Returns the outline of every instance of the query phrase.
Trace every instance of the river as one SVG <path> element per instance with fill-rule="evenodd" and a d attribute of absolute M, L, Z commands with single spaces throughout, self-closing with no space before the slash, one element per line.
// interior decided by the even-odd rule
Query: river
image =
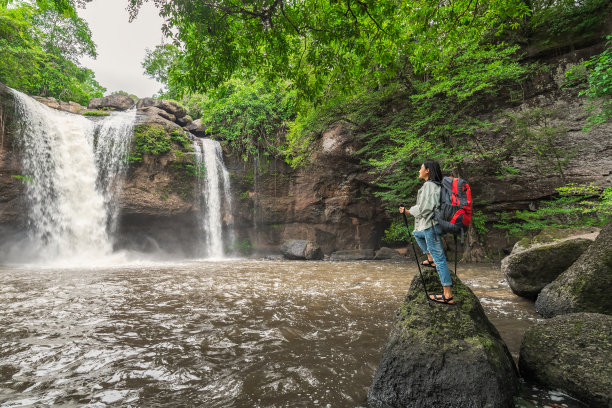
<path fill-rule="evenodd" d="M 105 407 L 109 406 L 154 407 L 364 407 L 367 394 L 395 313 L 417 271 L 415 264 L 378 262 L 303 262 L 250 260 L 194 261 L 166 263 L 132 262 L 118 266 L 66 268 L 15 266 L 0 266 L 0 407 Z M 524 331 L 536 321 L 532 302 L 514 296 L 504 281 L 498 264 L 459 265 L 458 276 L 476 293 L 516 360 Z M 580 407 L 584 406 L 560 394 L 525 385 L 519 407 Z"/>

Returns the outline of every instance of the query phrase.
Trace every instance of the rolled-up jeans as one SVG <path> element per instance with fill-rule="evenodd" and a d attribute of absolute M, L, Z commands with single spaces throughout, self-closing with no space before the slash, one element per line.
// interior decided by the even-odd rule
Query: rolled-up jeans
<path fill-rule="evenodd" d="M 420 248 L 425 254 L 430 253 L 436 266 L 436 267 L 442 286 L 452 286 L 452 282 L 446 258 L 442 245 L 442 239 L 437 225 L 421 231 L 413 231 L 413 234 Z"/>

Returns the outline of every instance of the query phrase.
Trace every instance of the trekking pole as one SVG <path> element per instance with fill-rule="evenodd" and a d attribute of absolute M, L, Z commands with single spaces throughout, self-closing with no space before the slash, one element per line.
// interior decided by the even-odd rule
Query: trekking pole
<path fill-rule="evenodd" d="M 430 304 L 430 300 L 429 296 L 424 279 L 420 266 L 416 249 L 413 238 L 412 237 L 405 212 L 402 213 L 405 225 L 407 227 L 409 239 L 413 250 L 419 273 L 425 293 L 427 303 Z"/>

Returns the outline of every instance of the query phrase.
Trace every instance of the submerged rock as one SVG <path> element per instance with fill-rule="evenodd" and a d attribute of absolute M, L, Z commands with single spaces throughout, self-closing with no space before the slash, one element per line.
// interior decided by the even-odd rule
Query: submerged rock
<path fill-rule="evenodd" d="M 612 296 L 608 293 L 612 283 L 612 223 L 608 223 L 601 231 L 597 238 L 579 258 L 563 273 L 554 281 L 545 287 L 538 296 L 535 304 L 536 312 L 542 316 L 547 318 L 562 314 L 585 312 L 612 314 Z"/>
<path fill-rule="evenodd" d="M 292 260 L 319 260 L 323 259 L 323 252 L 317 243 L 313 241 L 299 240 L 287 240 L 281 247 L 280 251 L 285 258 Z"/>
<path fill-rule="evenodd" d="M 394 249 L 386 247 L 382 247 L 377 251 L 375 253 L 374 260 L 402 260 L 407 259 L 397 251 Z"/>
<path fill-rule="evenodd" d="M 568 235 L 587 231 L 559 231 L 558 239 L 551 240 L 545 238 L 551 236 L 551 231 L 545 230 L 531 241 L 526 242 L 520 241 L 516 243 L 511 254 L 502 260 L 501 269 L 513 292 L 517 295 L 535 300 L 538 294 L 545 286 L 553 281 L 576 261 L 592 242 L 592 239 L 582 238 L 572 238 Z"/>
<path fill-rule="evenodd" d="M 404 407 L 443 407 L 447 408 L 482 407 L 514 407 L 513 399 L 519 388 L 518 373 L 508 349 L 495 328 L 487 318 L 478 299 L 460 280 L 453 278 L 454 306 L 435 303 L 427 304 L 419 275 L 412 282 L 410 289 L 397 314 L 368 394 L 368 403 L 375 408 Z M 425 280 L 429 293 L 440 293 L 441 289 L 436 272 L 426 274 Z"/>
<path fill-rule="evenodd" d="M 330 261 L 354 261 L 369 260 L 373 260 L 375 255 L 374 250 L 370 249 L 356 249 L 352 250 L 343 250 L 337 251 L 331 254 Z"/>
<path fill-rule="evenodd" d="M 612 337 L 612 316 L 592 313 L 574 313 L 539 322 L 525 333 L 521 346 L 519 362 L 519 368 L 522 376 L 552 389 L 561 389 L 592 407 L 609 408 L 612 404 Z"/>

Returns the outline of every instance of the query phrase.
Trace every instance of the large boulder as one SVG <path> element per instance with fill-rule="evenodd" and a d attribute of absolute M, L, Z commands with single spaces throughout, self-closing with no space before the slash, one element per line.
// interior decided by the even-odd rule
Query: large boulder
<path fill-rule="evenodd" d="M 43 104 L 51 108 L 76 114 L 80 114 L 87 110 L 86 108 L 77 103 L 72 101 L 66 102 L 57 100 L 53 97 L 45 97 L 33 96 L 34 99 Z"/>
<path fill-rule="evenodd" d="M 169 100 L 161 100 L 147 97 L 139 100 L 137 104 L 137 109 L 141 109 L 145 107 L 155 107 L 163 110 L 172 115 L 176 118 L 181 118 L 187 115 L 185 108 L 176 102 Z"/>
<path fill-rule="evenodd" d="M 167 112 L 155 107 L 146 107 L 137 110 L 136 124 L 143 124 L 158 125 L 164 128 L 165 131 L 169 133 L 175 131 L 183 129 L 172 120 L 167 119 L 171 116 Z"/>
<path fill-rule="evenodd" d="M 203 125 L 201 119 L 197 119 L 193 121 L 184 126 L 184 130 L 185 130 L 193 134 L 198 137 L 204 137 L 208 134 L 206 134 L 206 129 Z"/>
<path fill-rule="evenodd" d="M 521 346 L 519 361 L 519 368 L 522 376 L 552 389 L 561 389 L 592 407 L 612 408 L 612 316 L 592 313 L 574 313 L 539 322 L 525 333 Z"/>
<path fill-rule="evenodd" d="M 323 252 L 317 243 L 313 241 L 301 240 L 289 240 L 284 242 L 280 250 L 283 256 L 288 259 L 295 260 L 319 260 L 323 259 Z"/>
<path fill-rule="evenodd" d="M 596 239 L 578 259 L 563 273 L 554 281 L 545 287 L 538 296 L 535 304 L 536 312 L 542 316 L 547 318 L 562 314 L 584 312 L 612 314 L 612 297 L 609 293 L 609 289 L 612 285 L 612 223 L 608 223 L 601 231 Z"/>
<path fill-rule="evenodd" d="M 519 296 L 535 300 L 540 291 L 548 284 L 552 282 L 563 272 L 573 264 L 592 242 L 597 232 L 579 230 L 581 231 L 546 230 L 531 240 L 525 239 L 516 243 L 511 254 L 501 261 L 501 270 L 509 284 L 512 291 Z M 592 232 L 588 238 L 572 238 L 578 234 Z"/>
<path fill-rule="evenodd" d="M 99 98 L 94 98 L 90 99 L 88 106 L 89 109 L 108 109 L 113 110 L 124 111 L 129 109 L 133 107 L 135 103 L 129 96 L 121 94 L 114 94 Z"/>
<path fill-rule="evenodd" d="M 368 403 L 374 408 L 411 407 L 442 407 L 446 408 L 485 407 L 514 407 L 513 399 L 519 388 L 518 373 L 508 349 L 496 329 L 487 318 L 477 297 L 459 280 L 453 277 L 453 294 L 457 305 L 449 305 L 427 302 L 419 275 L 413 280 L 406 298 L 400 307 L 385 345 L 382 357 L 368 393 Z M 429 293 L 440 293 L 441 289 L 437 274 L 431 273 L 424 276 Z"/>

